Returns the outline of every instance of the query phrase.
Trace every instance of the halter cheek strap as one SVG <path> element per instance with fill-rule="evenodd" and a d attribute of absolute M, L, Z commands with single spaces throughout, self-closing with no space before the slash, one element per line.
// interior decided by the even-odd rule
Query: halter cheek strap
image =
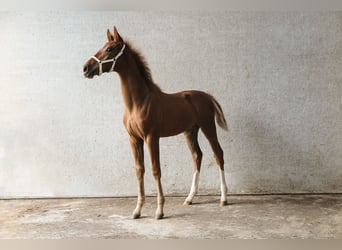
<path fill-rule="evenodd" d="M 103 73 L 102 64 L 112 62 L 112 64 L 111 69 L 107 72 L 111 72 L 115 70 L 114 69 L 117 59 L 122 55 L 124 50 L 126 46 L 124 43 L 123 46 L 120 51 L 115 57 L 111 59 L 105 60 L 102 61 L 95 56 L 95 55 L 90 58 L 92 58 L 97 61 L 97 62 L 99 65 L 99 76 Z"/>

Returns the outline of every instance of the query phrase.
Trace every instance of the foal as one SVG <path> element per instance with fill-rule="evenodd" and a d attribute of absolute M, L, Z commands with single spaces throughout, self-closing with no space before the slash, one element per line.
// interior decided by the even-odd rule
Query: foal
<path fill-rule="evenodd" d="M 125 105 L 125 110 L 123 120 L 124 125 L 130 137 L 130 142 L 134 156 L 138 183 L 138 196 L 137 205 L 133 213 L 133 218 L 140 218 L 142 207 L 145 201 L 144 184 L 144 142 L 146 143 L 150 154 L 152 166 L 152 172 L 156 183 L 158 207 L 156 211 L 156 219 L 161 219 L 163 215 L 164 196 L 162 191 L 159 149 L 159 137 L 166 137 L 184 133 L 193 158 L 195 168 L 190 192 L 184 203 L 190 205 L 197 190 L 202 157 L 202 153 L 198 143 L 198 132 L 200 128 L 212 147 L 218 165 L 220 169 L 221 191 L 221 205 L 227 205 L 226 193 L 227 189 L 224 173 L 224 163 L 223 152 L 217 138 L 215 120 L 221 128 L 227 130 L 227 125 L 221 107 L 214 97 L 204 92 L 192 90 L 171 94 L 166 94 L 153 82 L 150 70 L 142 56 L 128 43 L 123 41 L 114 25 L 114 34 L 107 30 L 108 43 L 85 63 L 83 70 L 85 77 L 92 78 L 105 72 L 116 71 L 120 76 L 122 94 Z"/>

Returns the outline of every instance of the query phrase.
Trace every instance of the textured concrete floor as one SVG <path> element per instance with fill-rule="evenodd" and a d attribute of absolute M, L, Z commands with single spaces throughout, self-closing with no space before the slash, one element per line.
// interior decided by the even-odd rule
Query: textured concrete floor
<path fill-rule="evenodd" d="M 165 207 L 165 219 L 157 221 L 153 218 L 156 201 L 154 197 L 148 198 L 142 214 L 142 218 L 135 220 L 131 219 L 131 213 L 135 205 L 135 198 L 75 199 L 44 199 L 22 200 L 0 200 L 0 238 L 130 238 L 203 238 L 207 239 L 246 238 L 342 238 L 342 195 L 272 195 L 270 196 L 229 196 L 229 205 L 225 207 L 219 207 L 219 198 L 214 196 L 206 196 L 196 197 L 193 206 L 182 206 L 184 197 L 167 197 Z"/>

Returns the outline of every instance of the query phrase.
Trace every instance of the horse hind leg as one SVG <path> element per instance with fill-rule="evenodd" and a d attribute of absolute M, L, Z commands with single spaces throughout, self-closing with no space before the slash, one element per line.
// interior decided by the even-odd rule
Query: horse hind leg
<path fill-rule="evenodd" d="M 210 124 L 206 126 L 202 126 L 201 129 L 208 140 L 212 148 L 217 163 L 219 167 L 220 183 L 221 194 L 220 205 L 223 206 L 227 205 L 227 199 L 226 194 L 228 190 L 227 188 L 224 171 L 224 162 L 223 151 L 218 141 L 215 123 L 214 118 Z"/>
<path fill-rule="evenodd" d="M 188 130 L 184 133 L 187 143 L 192 155 L 194 164 L 194 171 L 191 188 L 189 194 L 185 200 L 184 205 L 188 205 L 192 204 L 192 201 L 194 197 L 198 190 L 198 186 L 202 157 L 202 153 L 198 143 L 198 135 L 199 127 L 195 126 Z"/>

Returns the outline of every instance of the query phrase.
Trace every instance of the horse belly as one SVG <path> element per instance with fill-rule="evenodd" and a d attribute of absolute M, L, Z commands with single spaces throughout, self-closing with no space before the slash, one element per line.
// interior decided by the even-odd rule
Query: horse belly
<path fill-rule="evenodd" d="M 160 129 L 160 136 L 163 137 L 173 136 L 181 133 L 195 125 L 196 119 L 196 117 L 194 111 L 187 105 L 181 109 L 176 108 L 164 113 L 163 117 L 163 121 L 162 125 Z"/>

